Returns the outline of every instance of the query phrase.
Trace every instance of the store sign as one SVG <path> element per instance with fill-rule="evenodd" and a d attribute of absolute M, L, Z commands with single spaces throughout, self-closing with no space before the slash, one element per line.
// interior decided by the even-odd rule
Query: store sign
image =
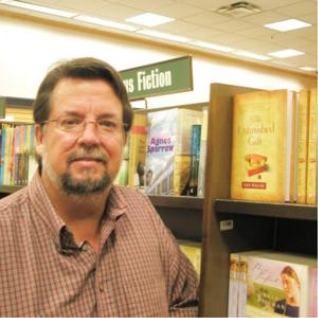
<path fill-rule="evenodd" d="M 191 56 L 187 56 L 178 58 L 158 63 L 131 69 L 121 71 L 120 73 L 122 77 L 130 99 L 133 100 L 141 99 L 146 97 L 188 91 L 193 89 L 192 68 L 192 60 Z"/>

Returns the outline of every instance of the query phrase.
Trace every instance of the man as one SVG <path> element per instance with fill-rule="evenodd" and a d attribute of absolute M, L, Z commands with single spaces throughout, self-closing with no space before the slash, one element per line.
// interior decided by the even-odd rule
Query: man
<path fill-rule="evenodd" d="M 197 315 L 198 299 L 198 282 L 192 266 L 180 251 L 176 242 L 161 220 L 146 196 L 136 190 L 112 185 L 119 170 L 128 133 L 132 124 L 133 115 L 124 85 L 118 73 L 107 63 L 93 58 L 81 58 L 59 64 L 47 74 L 40 86 L 34 105 L 35 136 L 36 142 L 35 149 L 39 167 L 29 186 L 5 198 L 0 201 L 0 316 L 193 316 Z"/>

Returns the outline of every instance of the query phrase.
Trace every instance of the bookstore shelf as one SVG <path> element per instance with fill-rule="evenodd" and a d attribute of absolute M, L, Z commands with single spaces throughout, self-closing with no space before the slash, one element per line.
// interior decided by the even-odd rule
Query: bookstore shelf
<path fill-rule="evenodd" d="M 230 253 L 267 249 L 285 252 L 290 252 L 317 256 L 317 206 L 288 203 L 268 203 L 238 200 L 231 200 L 232 125 L 233 115 L 233 98 L 236 94 L 255 90 L 247 87 L 243 87 L 217 83 L 212 83 L 210 89 L 210 95 L 208 128 L 207 153 L 205 177 L 205 190 L 206 196 L 203 203 L 201 289 L 200 317 L 228 317 L 229 277 Z"/>
<path fill-rule="evenodd" d="M 306 205 L 290 203 L 281 204 L 277 203 L 264 203 L 244 201 L 235 200 L 219 199 L 215 199 L 215 211 L 218 213 L 230 213 L 239 214 L 260 216 L 293 219 L 306 220 L 317 221 L 317 207 L 313 205 Z"/>
<path fill-rule="evenodd" d="M 205 199 L 197 197 L 177 196 L 168 196 L 148 195 L 151 201 L 157 210 L 164 222 L 176 237 L 177 239 L 190 240 L 197 242 L 201 242 L 202 236 L 203 205 Z"/>

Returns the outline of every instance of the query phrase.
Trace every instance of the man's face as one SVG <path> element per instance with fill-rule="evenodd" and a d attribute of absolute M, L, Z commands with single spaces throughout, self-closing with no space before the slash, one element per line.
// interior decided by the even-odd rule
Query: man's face
<path fill-rule="evenodd" d="M 36 151 L 42 158 L 42 177 L 45 184 L 50 187 L 56 187 L 70 194 L 84 194 L 100 192 L 109 187 L 117 174 L 121 164 L 126 137 L 123 127 L 123 109 L 122 104 L 110 85 L 103 80 L 77 79 L 66 78 L 61 80 L 54 89 L 51 101 L 51 112 L 47 123 L 43 128 L 37 127 L 36 134 Z M 79 123 L 84 123 L 81 129 Z"/>

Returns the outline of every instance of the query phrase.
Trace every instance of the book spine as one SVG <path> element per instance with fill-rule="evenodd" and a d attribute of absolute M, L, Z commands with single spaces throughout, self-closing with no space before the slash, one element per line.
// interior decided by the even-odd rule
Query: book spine
<path fill-rule="evenodd" d="M 239 289 L 238 271 L 239 267 L 239 254 L 237 253 L 231 253 L 230 256 L 229 280 L 229 284 L 228 303 L 228 317 L 238 317 L 238 307 L 239 293 L 238 295 Z"/>
<path fill-rule="evenodd" d="M 309 101 L 309 90 L 303 90 L 300 92 L 299 103 L 298 116 L 297 123 L 298 121 L 297 130 L 298 135 L 297 138 L 297 179 L 296 202 L 302 204 L 306 204 L 307 180 L 307 166 L 308 144 L 308 123 Z"/>
<path fill-rule="evenodd" d="M 205 175 L 206 163 L 207 143 L 207 135 L 208 115 L 208 111 L 207 109 L 203 109 L 202 114 L 202 125 L 201 130 L 200 151 L 199 167 L 198 180 L 198 196 L 200 197 L 204 197 L 205 183 Z"/>
<path fill-rule="evenodd" d="M 313 205 L 317 203 L 317 89 L 311 89 L 310 92 L 309 118 L 308 146 L 307 171 L 307 192 L 306 203 Z"/>
<path fill-rule="evenodd" d="M 134 116 L 134 123 L 130 132 L 129 141 L 129 152 L 128 175 L 128 186 L 133 187 L 140 189 L 144 188 L 145 169 L 146 151 L 147 129 L 147 115 L 144 113 L 136 113 Z"/>
<path fill-rule="evenodd" d="M 199 171 L 200 153 L 201 130 L 201 125 L 192 125 L 191 128 L 191 159 L 190 174 L 190 178 L 188 194 L 192 196 L 197 196 L 198 192 L 198 175 Z"/>

